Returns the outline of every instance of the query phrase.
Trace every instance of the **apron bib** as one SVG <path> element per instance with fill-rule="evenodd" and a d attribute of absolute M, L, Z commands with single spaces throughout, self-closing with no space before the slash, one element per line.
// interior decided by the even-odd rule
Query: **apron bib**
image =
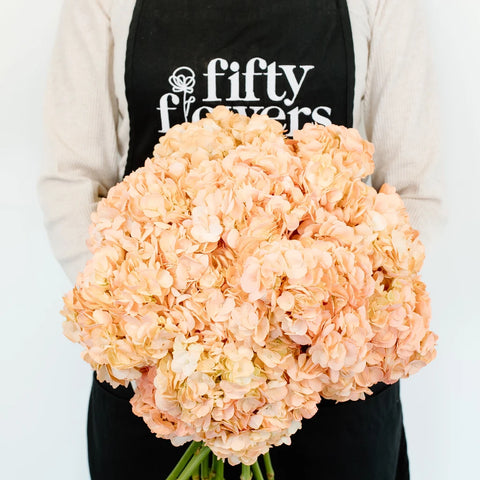
<path fill-rule="evenodd" d="M 163 0 L 137 0 L 132 19 L 127 46 L 125 80 L 130 122 L 130 142 L 125 175 L 142 166 L 160 137 L 174 124 L 198 120 L 218 105 L 225 105 L 235 112 L 250 115 L 254 113 L 267 114 L 283 123 L 287 136 L 310 121 L 325 125 L 333 123 L 352 127 L 354 82 L 354 49 L 346 0 L 302 0 L 298 1 L 236 0 Z"/>

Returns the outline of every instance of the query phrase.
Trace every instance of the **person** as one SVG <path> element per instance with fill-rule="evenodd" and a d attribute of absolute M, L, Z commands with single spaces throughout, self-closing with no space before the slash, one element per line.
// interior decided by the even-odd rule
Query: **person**
<path fill-rule="evenodd" d="M 223 104 L 242 114 L 265 113 L 283 123 L 288 135 L 307 122 L 340 124 L 356 128 L 375 145 L 375 172 L 366 181 L 377 189 L 385 182 L 395 186 L 404 201 L 411 221 L 427 248 L 441 219 L 441 183 L 438 179 L 437 117 L 428 37 L 420 0 L 302 0 L 297 2 L 256 0 L 155 1 L 149 0 L 64 0 L 46 91 L 45 111 L 48 151 L 38 182 L 38 193 L 53 251 L 72 283 L 91 255 L 85 244 L 91 212 L 112 186 L 141 165 L 151 154 L 155 143 L 173 124 L 200 119 L 216 105 Z M 292 445 L 272 449 L 276 478 L 322 478 L 334 480 L 404 480 L 409 478 L 408 457 L 398 382 L 392 385 L 379 384 L 372 386 L 373 394 L 363 401 L 338 403 L 322 399 L 318 413 L 293 436 Z M 88 417 L 88 450 L 91 476 L 93 480 L 165 477 L 181 455 L 179 449 L 151 434 L 141 418 L 133 416 L 129 402 L 133 387 L 115 389 L 93 378 Z"/>

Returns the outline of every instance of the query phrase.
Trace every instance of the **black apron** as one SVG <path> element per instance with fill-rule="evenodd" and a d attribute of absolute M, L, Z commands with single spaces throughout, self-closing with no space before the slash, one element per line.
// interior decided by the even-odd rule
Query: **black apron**
<path fill-rule="evenodd" d="M 125 80 L 130 122 L 130 145 L 124 176 L 142 166 L 160 137 L 174 124 L 197 120 L 217 105 L 227 105 L 234 111 L 246 114 L 265 113 L 283 123 L 287 136 L 307 122 L 352 126 L 353 98 L 355 77 L 353 42 L 346 0 L 267 1 L 263 0 L 137 0 L 129 32 L 125 73 Z M 408 480 L 408 463 L 398 383 L 390 387 L 382 383 L 374 386 L 374 395 L 365 401 L 343 403 L 321 400 L 317 414 L 311 419 L 304 421 L 302 429 L 292 437 L 292 446 L 275 447 L 271 452 L 277 480 L 304 478 L 330 480 Z M 93 480 L 148 478 L 164 479 L 180 457 L 183 449 L 173 447 L 169 441 L 155 438 L 141 418 L 134 416 L 128 400 L 133 394 L 132 387 L 112 389 L 106 382 L 101 384 L 94 378 L 90 399 L 88 421 L 88 440 L 90 471 Z M 226 479 L 239 479 L 240 469 L 226 465 Z"/>
<path fill-rule="evenodd" d="M 234 111 L 246 114 L 265 113 L 283 123 L 288 135 L 308 122 L 352 126 L 354 83 L 354 54 L 351 30 L 346 2 L 338 0 L 269 1 L 265 0 L 163 0 L 137 0 L 128 40 L 125 79 L 130 121 L 130 146 L 125 175 L 143 165 L 146 158 L 151 156 L 159 137 L 174 124 L 197 120 L 217 105 L 227 105 Z"/>

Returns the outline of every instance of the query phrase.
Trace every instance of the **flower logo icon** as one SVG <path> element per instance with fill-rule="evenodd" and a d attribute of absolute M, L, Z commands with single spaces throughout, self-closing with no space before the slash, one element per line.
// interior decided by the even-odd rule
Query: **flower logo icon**
<path fill-rule="evenodd" d="M 191 104 L 195 101 L 195 97 L 192 95 L 188 95 L 193 93 L 195 82 L 195 72 L 191 68 L 184 66 L 177 68 L 171 75 L 168 80 L 174 93 L 183 93 L 183 106 L 184 116 L 186 123 Z"/>

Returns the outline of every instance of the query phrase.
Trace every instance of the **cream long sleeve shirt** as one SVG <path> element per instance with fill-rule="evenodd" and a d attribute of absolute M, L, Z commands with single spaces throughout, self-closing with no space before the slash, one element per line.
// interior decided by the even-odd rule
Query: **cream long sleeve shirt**
<path fill-rule="evenodd" d="M 124 80 L 126 47 L 135 0 L 64 0 L 48 80 L 44 107 L 47 150 L 37 187 L 45 224 L 54 254 L 73 284 L 91 254 L 86 245 L 90 216 L 98 201 L 107 194 L 108 190 L 123 178 L 129 146 L 129 119 Z M 352 30 L 355 58 L 355 79 L 353 125 L 375 145 L 375 173 L 367 180 L 377 191 L 384 182 L 395 186 L 405 203 L 412 226 L 420 231 L 420 238 L 427 248 L 443 219 L 441 171 L 438 162 L 437 116 L 428 38 L 421 0 L 347 0 Z"/>

